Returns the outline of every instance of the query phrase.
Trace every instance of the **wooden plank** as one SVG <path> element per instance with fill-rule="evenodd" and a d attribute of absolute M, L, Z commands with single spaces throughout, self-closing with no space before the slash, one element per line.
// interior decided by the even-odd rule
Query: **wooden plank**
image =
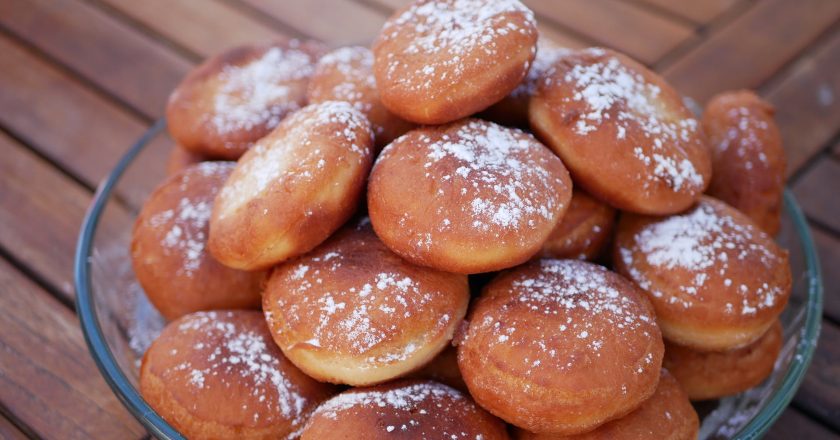
<path fill-rule="evenodd" d="M 4 87 L 0 97 L 0 124 L 89 186 L 93 186 L 106 175 L 129 146 L 147 130 L 147 124 L 119 106 L 97 94 L 53 66 L 0 34 L 0 83 Z M 139 197 L 164 178 L 165 149 L 154 149 L 152 154 L 141 156 L 138 160 L 146 173 L 127 176 L 127 186 L 137 191 L 125 195 L 134 203 L 140 203 Z"/>
<path fill-rule="evenodd" d="M 792 439 L 803 440 L 824 440 L 840 438 L 837 434 L 832 432 L 807 416 L 794 408 L 788 407 L 781 415 L 765 436 L 764 440 L 788 440 Z"/>
<path fill-rule="evenodd" d="M 97 438 L 140 438 L 144 430 L 121 405 L 98 373 L 86 349 L 80 329 L 73 313 L 8 264 L 5 260 L 0 260 L 0 283 L 3 287 L 0 297 L 0 348 L 3 354 L 0 358 L 0 401 L 13 416 L 24 423 L 40 436 L 46 438 L 78 439 Z"/>
<path fill-rule="evenodd" d="M 838 203 L 838 189 L 840 189 L 840 164 L 825 155 L 794 183 L 793 189 L 807 216 L 816 220 L 823 224 L 832 228 L 836 231 L 840 231 L 840 203 Z"/>
<path fill-rule="evenodd" d="M 72 282 L 73 251 L 84 213 L 90 201 L 90 193 L 51 167 L 47 163 L 0 132 L 0 187 L 0 238 L 0 246 L 13 253 L 16 259 L 28 267 L 60 291 L 67 300 L 72 300 L 74 293 Z"/>
<path fill-rule="evenodd" d="M 794 2 L 787 0 L 765 0 L 757 4 L 709 37 L 691 51 L 664 67 L 663 75 L 681 92 L 702 103 L 719 91 L 740 88 L 757 88 L 811 43 L 840 17 L 840 2 L 833 0 L 805 0 Z"/>
<path fill-rule="evenodd" d="M 775 81 L 767 90 L 762 90 L 762 94 L 776 107 L 776 118 L 781 129 L 788 158 L 788 175 L 792 174 L 798 170 L 815 154 L 828 144 L 840 130 L 840 74 L 840 31 L 839 27 L 826 41 L 812 50 L 787 71 L 779 81 Z"/>
<path fill-rule="evenodd" d="M 205 0 L 198 4 L 193 0 L 100 0 L 141 23 L 149 28 L 204 58 L 214 55 L 229 47 L 246 44 L 285 38 L 282 33 L 243 13 L 235 7 L 225 2 L 214 0 Z"/>
<path fill-rule="evenodd" d="M 0 25 L 35 46 L 149 117 L 156 117 L 162 114 L 170 92 L 191 67 L 190 62 L 174 53 L 168 48 L 128 26 L 96 7 L 78 0 L 3 0 L 0 4 Z"/>
<path fill-rule="evenodd" d="M 241 0 L 269 15 L 288 26 L 297 30 L 305 35 L 322 40 L 332 45 L 340 45 L 359 44 L 368 45 L 378 34 L 384 22 L 387 17 L 377 10 L 362 4 L 348 1 L 322 0 L 310 0 L 297 2 L 269 0 Z"/>
<path fill-rule="evenodd" d="M 636 1 L 654 6 L 675 15 L 686 19 L 698 24 L 706 24 L 729 9 L 739 1 L 744 0 L 704 0 L 700 1 L 694 0 L 634 0 Z"/>
<path fill-rule="evenodd" d="M 820 418 L 821 421 L 836 430 L 840 430 L 840 382 L 836 379 L 840 377 L 840 343 L 840 328 L 823 319 L 821 334 L 813 360 L 800 389 L 794 399 L 797 404 L 810 413 Z M 831 290 L 826 293 L 832 294 Z"/>
<path fill-rule="evenodd" d="M 830 317 L 836 321 L 840 322 L 840 284 L 840 266 L 840 236 L 826 232 L 822 229 L 818 227 L 812 227 L 811 231 L 819 256 L 825 289 L 823 310 L 826 316 Z"/>
<path fill-rule="evenodd" d="M 28 438 L 21 430 L 8 419 L 1 414 L 0 415 L 0 439 L 9 440 L 24 440 Z"/>
<path fill-rule="evenodd" d="M 652 64 L 693 34 L 693 28 L 682 23 L 675 22 L 636 5 L 616 0 L 589 1 L 585 0 L 566 0 L 562 2 L 551 0 L 524 0 L 538 15 L 538 19 L 543 18 L 551 20 L 590 38 L 606 46 L 614 48 L 638 59 L 643 63 Z"/>

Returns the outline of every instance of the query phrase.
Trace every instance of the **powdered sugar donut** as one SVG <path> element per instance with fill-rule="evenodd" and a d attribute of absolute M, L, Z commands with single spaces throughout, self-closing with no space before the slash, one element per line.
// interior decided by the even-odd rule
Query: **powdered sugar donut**
<path fill-rule="evenodd" d="M 204 162 L 188 168 L 169 178 L 152 193 L 136 219 L 132 235 L 131 255 L 134 272 L 150 301 L 169 320 L 195 311 L 217 309 L 258 308 L 260 303 L 260 288 L 265 276 L 264 272 L 246 272 L 225 267 L 214 259 L 205 248 L 213 200 L 234 167 L 233 162 Z"/>
<path fill-rule="evenodd" d="M 673 373 L 691 400 L 715 399 L 742 392 L 758 385 L 772 373 L 783 344 L 783 331 L 778 319 L 764 335 L 754 342 L 742 348 L 723 352 L 703 352 L 667 342 L 663 364 Z"/>
<path fill-rule="evenodd" d="M 334 387 L 312 380 L 287 361 L 271 339 L 261 313 L 253 311 L 200 312 L 185 316 L 169 324 L 145 353 L 140 371 L 139 386 L 143 399 L 186 438 L 242 439 L 295 438 L 313 410 L 334 392 Z"/>
<path fill-rule="evenodd" d="M 603 254 L 605 247 L 611 239 L 617 214 L 613 208 L 593 198 L 582 190 L 574 189 L 569 207 L 562 219 L 557 225 L 543 245 L 540 254 L 544 257 L 564 259 L 563 258 L 594 260 Z"/>
<path fill-rule="evenodd" d="M 448 345 L 444 350 L 427 364 L 420 369 L 405 377 L 412 378 L 434 380 L 459 390 L 468 394 L 468 390 L 464 382 L 459 369 L 457 361 L 457 350 L 454 346 Z"/>
<path fill-rule="evenodd" d="M 536 52 L 537 30 L 533 13 L 517 0 L 498 0 L 491 2 L 479 0 L 418 0 L 396 12 L 385 24 L 373 46 L 374 58 L 374 72 L 383 104 L 393 112 L 408 120 L 423 124 L 440 124 L 466 117 L 486 108 L 511 92 L 525 75 Z"/>
<path fill-rule="evenodd" d="M 358 46 L 338 48 L 322 57 L 317 64 L 308 87 L 307 96 L 310 103 L 334 100 L 349 102 L 368 117 L 374 130 L 376 147 L 380 149 L 397 137 L 412 128 L 414 124 L 404 120 L 389 111 L 380 101 L 373 72 L 373 55 L 369 48 Z"/>
<path fill-rule="evenodd" d="M 704 195 L 695 207 L 684 213 L 663 218 L 624 214 L 619 221 L 614 259 L 616 269 L 646 291 L 656 309 L 657 319 L 665 337 L 670 341 L 704 351 L 723 351 L 745 346 L 762 336 L 773 323 L 786 305 L 791 290 L 791 275 L 787 252 L 779 247 L 771 238 L 743 214 L 722 202 Z"/>
<path fill-rule="evenodd" d="M 360 112 L 345 102 L 330 101 L 308 106 L 286 119 L 269 135 L 262 139 L 239 160 L 236 167 L 216 199 L 210 223 L 209 249 L 218 260 L 231 267 L 246 269 L 264 268 L 313 249 L 344 223 L 353 213 L 357 207 L 372 160 L 373 144 L 370 124 Z"/>
<path fill-rule="evenodd" d="M 522 263 L 535 254 L 565 212 L 571 196 L 571 181 L 562 162 L 528 133 L 476 119 L 467 119 L 443 126 L 419 128 L 399 138 L 382 151 L 371 174 L 368 189 L 368 209 L 374 229 L 383 242 L 396 253 L 414 263 L 456 273 L 476 273 L 502 269 Z"/>
<path fill-rule="evenodd" d="M 786 163 L 781 134 L 773 118 L 774 108 L 749 90 L 720 93 L 710 100 L 703 115 L 703 127 L 709 136 L 714 170 L 708 193 L 731 205 L 745 214 L 771 235 L 777 234 L 779 228 L 785 179 Z"/>
<path fill-rule="evenodd" d="M 323 45 L 312 41 L 289 40 L 267 44 L 242 46 L 229 50 L 207 60 L 189 74 L 176 88 L 170 96 L 166 111 L 168 130 L 176 141 L 189 150 L 218 158 L 237 159 L 256 141 L 266 135 L 288 114 L 302 107 L 306 102 L 306 88 L 316 60 L 323 50 Z"/>
<path fill-rule="evenodd" d="M 535 434 L 519 430 L 517 438 L 523 440 L 635 440 L 646 439 L 669 440 L 694 440 L 698 439 L 699 423 L 698 416 L 678 382 L 666 369 L 662 369 L 659 383 L 654 394 L 631 413 L 621 418 L 604 424 L 592 431 L 583 434 L 567 436 L 548 434 Z"/>
<path fill-rule="evenodd" d="M 319 406 L 307 423 L 302 435 L 303 440 L 345 440 L 351 432 L 353 437 L 373 440 L 398 438 L 417 439 L 466 439 L 501 440 L 509 438 L 503 423 L 477 406 L 469 397 L 448 386 L 430 381 L 416 381 L 399 381 L 373 387 L 351 389 L 336 396 Z"/>
<path fill-rule="evenodd" d="M 310 376 L 322 381 L 355 385 L 366 385 L 383 382 L 422 367 L 445 348 L 466 312 L 469 296 L 466 276 L 446 273 L 413 265 L 401 259 L 382 244 L 366 221 L 356 226 L 347 227 L 309 254 L 274 269 L 267 283 L 263 296 L 263 309 L 275 340 L 287 357 Z"/>
<path fill-rule="evenodd" d="M 594 196 L 621 210 L 649 214 L 667 214 L 681 211 L 692 205 L 708 185 L 711 175 L 711 160 L 699 125 L 676 92 L 662 78 L 626 56 L 606 49 L 592 48 L 563 55 L 546 73 L 530 103 L 529 118 L 533 129 L 565 162 L 577 183 Z"/>
<path fill-rule="evenodd" d="M 545 74 L 554 63 L 563 55 L 571 53 L 570 49 L 559 46 L 546 38 L 540 37 L 537 43 L 537 53 L 524 79 L 504 98 L 482 112 L 481 117 L 503 125 L 528 128 L 528 109 L 531 96 L 535 93 L 538 82 L 542 80 Z"/>
<path fill-rule="evenodd" d="M 483 408 L 512 424 L 531 432 L 570 435 L 589 431 L 606 422 L 627 415 L 653 394 L 659 379 L 663 350 L 663 343 L 650 302 L 632 283 L 600 266 L 576 260 L 539 260 L 502 273 L 486 287 L 482 295 L 472 306 L 468 319 L 468 327 L 458 347 L 459 367 L 472 396 Z"/>

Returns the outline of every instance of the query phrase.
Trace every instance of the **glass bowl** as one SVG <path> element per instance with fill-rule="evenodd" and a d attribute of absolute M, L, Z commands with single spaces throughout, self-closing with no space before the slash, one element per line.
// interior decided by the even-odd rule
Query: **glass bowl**
<path fill-rule="evenodd" d="M 129 258 L 130 233 L 135 217 L 144 199 L 163 178 L 167 154 L 174 143 L 166 134 L 164 121 L 159 121 L 125 154 L 111 173 L 99 186 L 82 226 L 75 257 L 75 279 L 77 310 L 88 346 L 98 368 L 118 398 L 150 433 L 161 439 L 183 439 L 181 435 L 152 409 L 142 398 L 137 387 L 139 364 L 142 354 L 163 326 L 164 321 L 149 303 L 134 277 Z M 823 287 L 817 257 L 807 224 L 792 194 L 786 191 L 784 198 L 783 227 L 778 239 L 789 250 L 794 283 L 791 299 L 781 318 L 784 329 L 784 346 L 771 376 L 760 385 L 742 394 L 715 401 L 702 402 L 695 407 L 702 418 L 700 439 L 739 438 L 757 438 L 764 434 L 786 407 L 800 384 L 812 357 L 820 326 Z"/>

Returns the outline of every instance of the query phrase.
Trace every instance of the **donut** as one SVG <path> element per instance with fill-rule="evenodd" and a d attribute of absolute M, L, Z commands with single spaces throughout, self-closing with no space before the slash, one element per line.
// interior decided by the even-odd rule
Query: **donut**
<path fill-rule="evenodd" d="M 287 118 L 270 134 L 262 139 L 238 161 L 236 167 L 215 200 L 211 217 L 208 246 L 210 251 L 220 262 L 231 267 L 249 270 L 264 268 L 307 252 L 325 240 L 350 217 L 358 206 L 372 161 L 373 145 L 370 124 L 361 113 L 346 102 L 328 101 L 305 107 Z"/>
<path fill-rule="evenodd" d="M 665 355 L 663 363 L 678 380 L 691 400 L 700 400 L 715 399 L 740 393 L 760 384 L 771 374 L 782 347 L 783 337 L 781 324 L 777 320 L 763 336 L 751 344 L 741 348 L 724 352 L 701 352 L 666 341 Z"/>
<path fill-rule="evenodd" d="M 309 254 L 274 268 L 268 280 L 263 295 L 263 309 L 274 339 L 288 359 L 313 378 L 322 381 L 360 386 L 384 382 L 419 368 L 427 363 L 445 348 L 465 314 L 470 299 L 466 276 L 446 273 L 413 265 L 394 254 L 376 237 L 367 221 L 345 228 Z"/>
<path fill-rule="evenodd" d="M 774 108 L 751 91 L 742 90 L 722 93 L 712 98 L 707 105 L 702 120 L 702 125 L 709 139 L 713 172 L 708 194 L 720 199 L 744 213 L 769 234 L 774 235 L 779 232 L 786 167 L 786 161 L 781 134 L 774 120 Z"/>
<path fill-rule="evenodd" d="M 258 308 L 260 304 L 260 289 L 265 276 L 265 272 L 247 272 L 226 267 L 214 259 L 206 249 L 209 220 L 214 198 L 234 168 L 233 162 L 203 162 L 187 168 L 170 177 L 153 192 L 142 207 L 133 227 L 131 246 L 131 261 L 136 278 L 145 291 L 150 301 L 166 319 L 171 320 L 195 311 L 218 309 Z"/>
<path fill-rule="evenodd" d="M 703 196 L 697 204 L 685 213 L 666 217 L 652 217 L 629 214 L 622 215 L 618 223 L 614 261 L 617 271 L 631 279 L 647 293 L 655 308 L 658 322 L 665 338 L 675 343 L 704 351 L 723 351 L 746 346 L 762 336 L 781 313 L 789 298 L 791 287 L 791 273 L 787 253 L 744 214 L 714 198 Z"/>
<path fill-rule="evenodd" d="M 518 440 L 637 440 L 646 439 L 669 440 L 697 440 L 699 431 L 699 419 L 697 414 L 679 383 L 666 369 L 662 369 L 659 383 L 654 394 L 631 413 L 619 419 L 604 424 L 592 431 L 583 434 L 568 436 L 530 433 L 519 430 L 517 436 Z"/>
<path fill-rule="evenodd" d="M 459 368 L 471 394 L 480 406 L 511 424 L 530 432 L 569 435 L 587 432 L 606 422 L 625 416 L 653 394 L 659 379 L 664 344 L 650 302 L 632 283 L 601 266 L 577 260 L 543 259 L 503 272 L 486 287 L 481 297 L 472 304 L 465 333 L 457 338 Z"/>
<path fill-rule="evenodd" d="M 571 196 L 571 181 L 563 163 L 530 135 L 519 130 L 476 119 L 466 119 L 448 125 L 415 129 L 397 139 L 382 151 L 370 175 L 367 198 L 370 218 L 376 233 L 390 249 L 413 263 L 455 273 L 473 273 L 493 271 L 518 265 L 536 254 L 566 210 Z"/>
<path fill-rule="evenodd" d="M 143 356 L 139 379 L 139 386 L 142 397 L 158 414 L 187 438 L 244 439 L 293 438 L 302 429 L 308 417 L 322 401 L 334 394 L 334 387 L 309 378 L 288 361 L 273 342 L 261 314 L 256 311 L 212 311 L 189 314 L 169 323 Z"/>
<path fill-rule="evenodd" d="M 389 110 L 407 120 L 422 124 L 442 124 L 464 118 L 484 109 L 503 98 L 519 84 L 527 72 L 536 52 L 537 30 L 533 13 L 517 0 L 417 0 L 396 12 L 387 20 L 373 45 L 374 62 L 373 69 L 382 102 Z"/>
<path fill-rule="evenodd" d="M 188 150 L 176 144 L 172 148 L 168 157 L 166 167 L 166 172 L 167 176 L 173 175 L 193 165 L 203 162 L 213 160 L 205 155 Z"/>
<path fill-rule="evenodd" d="M 376 147 L 379 151 L 397 137 L 411 129 L 414 125 L 392 113 L 381 103 L 373 74 L 373 54 L 369 48 L 358 46 L 338 48 L 323 56 L 318 62 L 307 89 L 307 97 L 310 104 L 334 100 L 350 102 L 360 111 L 366 115 L 373 127 Z"/>
<path fill-rule="evenodd" d="M 593 198 L 582 190 L 574 189 L 568 209 L 564 216 L 551 233 L 542 247 L 540 255 L 544 257 L 562 259 L 566 258 L 575 259 L 594 260 L 600 256 L 611 238 L 617 214 L 613 208 Z"/>
<path fill-rule="evenodd" d="M 529 105 L 530 124 L 537 136 L 556 152 L 568 167 L 575 181 L 592 195 L 621 210 L 640 213 L 661 215 L 679 212 L 691 206 L 708 186 L 711 175 L 711 159 L 702 131 L 677 92 L 659 76 L 625 55 L 607 49 L 591 48 L 573 52 L 559 58 L 539 82 Z"/>
<path fill-rule="evenodd" d="M 528 128 L 528 109 L 531 96 L 535 93 L 537 84 L 549 69 L 561 56 L 570 53 L 569 49 L 560 46 L 548 39 L 541 36 L 537 43 L 537 53 L 524 79 L 505 97 L 500 101 L 492 105 L 481 114 L 482 117 L 497 123 L 504 125 L 524 128 Z"/>
<path fill-rule="evenodd" d="M 319 406 L 306 424 L 301 436 L 302 440 L 343 440 L 349 437 L 373 440 L 397 438 L 414 439 L 465 439 L 504 440 L 509 438 L 504 424 L 499 420 L 477 406 L 469 397 L 450 387 L 432 381 L 402 380 L 372 387 L 351 389 L 331 398 Z"/>
<path fill-rule="evenodd" d="M 220 158 L 236 160 L 256 141 L 269 133 L 288 114 L 304 106 L 306 102 L 306 87 L 318 57 L 323 51 L 322 44 L 311 41 L 288 40 L 264 44 L 239 46 L 210 58 L 189 73 L 170 95 L 166 109 L 167 126 L 172 137 L 185 148 L 194 152 Z"/>
<path fill-rule="evenodd" d="M 454 346 L 448 345 L 444 350 L 423 367 L 405 377 L 432 380 L 445 384 L 462 392 L 468 393 L 468 390 L 464 382 L 459 369 L 457 361 L 457 351 Z"/>

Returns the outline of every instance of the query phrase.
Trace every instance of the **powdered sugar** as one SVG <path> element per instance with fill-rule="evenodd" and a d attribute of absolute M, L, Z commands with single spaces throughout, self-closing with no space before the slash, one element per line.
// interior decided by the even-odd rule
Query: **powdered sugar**
<path fill-rule="evenodd" d="M 333 85 L 331 89 L 325 93 L 330 99 L 349 102 L 360 111 L 367 113 L 372 109 L 373 104 L 370 100 L 372 96 L 375 96 L 376 84 L 373 74 L 373 55 L 369 48 L 358 46 L 343 47 L 329 53 L 320 59 L 316 67 L 315 77 L 322 75 L 331 75 L 340 74 L 341 80 Z M 382 133 L 382 127 L 376 127 L 377 134 Z"/>
<path fill-rule="evenodd" d="M 532 96 L 536 90 L 538 83 L 554 63 L 563 56 L 571 53 L 568 49 L 545 43 L 541 38 L 537 45 L 537 52 L 533 62 L 524 79 L 509 95 L 513 97 L 528 96 Z"/>

